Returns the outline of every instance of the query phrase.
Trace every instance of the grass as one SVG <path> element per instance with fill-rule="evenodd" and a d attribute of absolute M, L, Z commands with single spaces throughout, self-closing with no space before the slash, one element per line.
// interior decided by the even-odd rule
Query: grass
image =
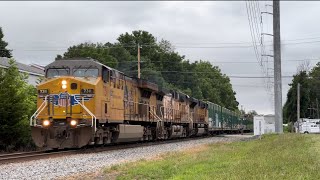
<path fill-rule="evenodd" d="M 178 152 L 159 157 L 153 160 L 144 160 L 127 164 L 114 166 L 104 170 L 105 177 L 111 176 L 117 179 L 291 179 L 320 179 L 320 161 L 319 157 L 320 153 L 320 136 L 312 135 L 289 134 L 263 136 L 262 140 L 255 140 L 247 142 L 222 143 L 203 146 L 183 152 Z"/>

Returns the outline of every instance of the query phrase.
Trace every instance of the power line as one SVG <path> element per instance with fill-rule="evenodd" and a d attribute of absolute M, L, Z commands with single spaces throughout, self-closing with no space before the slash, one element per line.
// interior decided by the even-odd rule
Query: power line
<path fill-rule="evenodd" d="M 222 60 L 218 61 L 207 60 L 208 62 L 213 63 L 212 65 L 216 64 L 214 63 L 221 64 L 255 64 L 258 62 L 254 61 L 220 61 Z M 320 61 L 320 58 L 309 58 L 311 59 L 305 58 L 307 59 L 285 59 L 281 61 L 284 63 L 294 62 L 305 61 Z M 139 62 L 135 61 L 120 61 L 118 62 L 108 62 L 108 64 L 118 64 L 125 63 L 132 64 L 136 64 Z M 142 65 L 144 63 L 172 63 L 172 61 L 165 60 L 163 61 L 154 61 L 150 60 L 152 61 L 141 61 Z M 261 62 L 268 63 L 273 63 L 270 61 L 263 61 Z M 184 62 L 188 62 L 184 60 L 179 62 L 178 63 Z M 270 67 L 269 69 L 271 69 Z"/>
<path fill-rule="evenodd" d="M 191 72 L 184 71 L 186 72 L 182 71 L 163 71 L 147 70 L 143 70 L 146 71 L 154 71 L 160 73 L 158 72 L 163 73 L 171 73 L 188 74 L 211 74 L 214 76 L 218 76 L 214 74 L 212 74 L 214 72 L 203 71 Z M 228 75 L 228 76 L 224 74 L 226 76 L 224 77 L 235 78 L 275 78 L 272 76 L 267 76 L 269 77 L 263 76 L 244 76 Z M 284 78 L 293 78 L 293 75 L 283 75 L 285 76 L 281 76 Z M 128 72 L 137 72 L 137 70 L 133 70 L 135 71 L 125 71 Z"/>
<path fill-rule="evenodd" d="M 255 1 L 246 1 L 246 6 L 248 19 L 250 30 L 253 46 L 254 44 L 254 50 L 256 57 L 257 60 L 261 68 L 261 70 L 265 78 L 263 78 L 264 82 L 266 85 L 266 91 L 270 91 L 268 83 L 270 80 L 269 75 L 268 70 L 269 72 L 268 65 L 269 65 L 267 56 L 266 61 L 264 61 L 264 56 L 266 53 L 263 35 L 263 24 L 262 13 L 260 9 L 260 5 L 259 2 Z M 260 26 L 258 25 L 258 21 L 259 21 L 258 17 L 260 17 Z M 255 43 L 259 40 L 260 44 Z M 255 26 L 252 25 L 254 22 Z M 260 48 L 257 47 L 260 46 Z"/>
<path fill-rule="evenodd" d="M 187 81 L 179 81 L 169 80 L 165 82 L 170 83 L 184 84 L 189 85 L 194 85 L 194 83 Z M 231 84 L 233 88 L 234 87 L 253 87 L 258 88 L 262 88 L 265 86 L 251 85 L 243 85 L 235 84 Z"/>
<path fill-rule="evenodd" d="M 265 64 L 266 66 L 266 76 L 269 76 L 269 74 L 273 74 L 273 70 L 270 68 L 269 67 L 269 62 L 273 62 L 271 61 L 269 61 L 269 57 L 274 57 L 273 56 L 269 56 L 267 52 L 266 51 L 266 46 L 264 44 L 265 35 L 273 36 L 272 34 L 268 33 L 268 28 L 266 32 L 264 31 L 263 24 L 263 18 L 262 14 L 263 14 L 260 10 L 261 24 L 262 28 L 261 39 L 261 49 L 263 54 L 261 58 L 266 60 Z M 269 93 L 270 95 L 273 90 L 271 89 L 273 85 L 272 80 L 273 79 L 267 79 L 265 80 L 266 86 L 266 90 L 268 91 L 268 95 Z M 267 15 L 270 13 L 267 13 L 268 11 L 266 3 L 265 4 L 265 12 Z M 273 97 L 269 98 L 272 99 L 273 99 Z M 266 19 L 267 17 L 267 16 L 265 17 Z M 268 71 L 271 70 L 271 72 Z"/>
<path fill-rule="evenodd" d="M 182 46 L 180 45 L 176 46 L 173 44 L 172 44 L 174 48 L 185 48 L 196 49 L 200 48 L 205 49 L 211 49 L 218 48 L 216 49 L 223 48 L 250 48 L 255 47 L 257 43 L 252 44 L 254 45 L 230 46 Z M 67 48 L 73 47 L 71 46 L 69 47 L 67 47 L 59 49 L 19 49 L 13 48 L 15 49 L 9 49 L 9 51 L 65 51 L 69 49 Z M 292 45 L 307 44 L 320 43 L 320 40 L 316 40 L 318 41 L 311 41 L 297 42 L 281 43 L 281 45 Z M 95 46 L 95 49 L 105 49 L 124 48 L 132 48 L 137 47 L 133 45 L 131 46 L 122 46 L 106 47 L 96 48 Z M 145 47 L 155 47 L 159 45 L 147 45 L 149 44 L 143 45 L 143 44 L 140 46 Z M 213 44 L 229 44 L 227 43 L 210 43 Z M 7 51 L 7 49 L 0 49 L 0 51 Z M 268 44 L 264 46 L 272 46 L 272 44 Z M 238 44 L 236 43 L 228 43 L 231 44 Z M 285 40 L 288 41 L 290 40 Z M 281 41 L 284 42 L 286 41 Z"/>
<path fill-rule="evenodd" d="M 260 59 L 259 61 L 259 56 L 257 51 L 258 51 L 256 47 L 256 40 L 254 32 L 254 27 L 252 22 L 252 18 L 250 6 L 250 2 L 248 1 L 246 1 L 247 19 L 248 18 L 249 25 L 251 38 L 252 38 L 252 42 L 253 46 L 252 46 L 254 49 L 255 55 L 259 63 Z"/>
<path fill-rule="evenodd" d="M 245 44 L 249 45 L 252 44 L 252 41 L 248 41 L 244 42 L 243 41 L 241 42 L 174 42 L 170 43 L 173 45 L 175 44 L 179 45 L 178 44 L 196 45 L 207 44 L 218 45 L 222 45 L 233 44 L 231 45 L 238 44 Z M 282 42 L 295 41 L 305 40 L 316 39 L 320 39 L 320 36 L 317 36 L 313 37 L 303 37 L 292 39 L 283 39 Z M 116 43 L 115 46 L 121 45 L 124 46 L 131 47 L 135 47 L 138 45 L 135 43 L 124 44 Z M 43 43 L 48 43 L 48 41 L 36 41 L 32 40 L 34 41 L 27 41 L 29 42 L 33 42 L 34 44 Z M 142 45 L 155 45 L 155 43 L 139 43 Z M 61 47 L 57 46 L 54 48 L 70 48 L 68 47 Z M 20 44 L 26 41 L 23 41 L 19 42 L 20 41 L 15 41 L 17 42 Z M 274 41 L 265 41 L 271 43 Z M 255 5 L 259 8 L 258 9 L 260 8 L 259 5 Z M 56 44 L 59 42 L 53 42 Z M 258 4 L 259 4 L 259 2 L 255 2 Z M 102 43 L 101 43 L 102 45 L 104 44 Z M 259 9 L 258 11 L 260 11 Z M 52 42 L 51 40 L 50 42 Z M 70 47 L 72 47 L 71 45 Z"/>

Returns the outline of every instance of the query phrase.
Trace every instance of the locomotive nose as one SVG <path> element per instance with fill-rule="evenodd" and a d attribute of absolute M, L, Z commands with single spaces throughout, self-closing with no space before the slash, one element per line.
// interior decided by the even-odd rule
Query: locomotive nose
<path fill-rule="evenodd" d="M 38 107 L 42 107 L 41 106 L 46 100 L 46 108 L 43 108 L 43 111 L 38 115 L 38 119 L 62 119 L 66 120 L 68 118 L 75 119 L 75 120 L 88 118 L 87 117 L 86 109 L 85 111 L 81 106 L 87 106 L 91 112 L 94 108 L 94 104 L 93 100 L 94 96 L 94 83 L 86 79 L 81 78 L 77 77 L 65 76 L 49 79 L 46 83 L 41 84 L 38 88 L 39 95 Z M 72 123 L 75 124 L 75 122 Z"/>
<path fill-rule="evenodd" d="M 65 116 L 60 118 L 66 119 L 64 118 L 68 117 L 72 117 L 72 114 L 77 114 L 81 113 L 81 111 L 80 107 L 76 106 L 75 106 L 80 97 L 80 90 L 78 87 L 80 86 L 80 82 L 76 79 L 71 77 L 61 77 L 61 78 L 54 80 L 56 81 L 52 83 L 50 83 L 56 85 L 51 87 L 50 92 L 50 102 L 49 106 L 51 106 L 51 111 L 50 115 L 54 118 L 56 118 L 53 116 Z"/>

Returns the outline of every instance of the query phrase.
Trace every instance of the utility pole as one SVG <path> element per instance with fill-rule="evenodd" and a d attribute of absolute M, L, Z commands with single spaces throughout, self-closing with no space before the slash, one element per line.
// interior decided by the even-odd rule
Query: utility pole
<path fill-rule="evenodd" d="M 280 13 L 279 0 L 273 0 L 273 30 L 274 50 L 274 78 L 275 108 L 275 129 L 276 133 L 283 133 L 283 122 L 282 103 L 282 89 L 281 68 L 281 56 L 280 35 Z"/>
<path fill-rule="evenodd" d="M 241 135 L 243 135 L 244 124 L 243 123 L 244 119 L 244 115 L 242 110 L 243 108 L 242 104 L 241 107 L 241 114 L 240 118 L 241 122 L 240 129 L 241 131 Z"/>
<path fill-rule="evenodd" d="M 243 105 L 241 105 L 241 127 L 243 124 L 244 116 L 245 114 L 243 112 Z"/>
<path fill-rule="evenodd" d="M 311 114 L 312 116 L 311 109 L 312 109 L 311 106 L 311 104 L 308 109 L 309 111 L 309 118 L 312 119 Z"/>
<path fill-rule="evenodd" d="M 314 103 L 312 103 L 312 119 L 315 119 L 315 112 Z"/>
<path fill-rule="evenodd" d="M 139 42 L 137 47 L 138 49 L 138 79 L 140 79 L 140 74 L 141 76 L 140 69 L 140 47 Z"/>
<path fill-rule="evenodd" d="M 298 83 L 297 86 L 297 118 L 298 132 L 300 132 L 299 126 L 300 114 L 300 83 Z"/>
<path fill-rule="evenodd" d="M 319 110 L 318 103 L 318 99 L 316 97 L 316 101 L 317 111 L 317 119 L 319 119 Z"/>

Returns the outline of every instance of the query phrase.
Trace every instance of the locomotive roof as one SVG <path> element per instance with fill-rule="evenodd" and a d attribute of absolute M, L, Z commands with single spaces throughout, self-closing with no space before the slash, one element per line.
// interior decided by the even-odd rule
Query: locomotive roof
<path fill-rule="evenodd" d="M 103 64 L 94 59 L 88 58 L 70 58 L 66 59 L 60 59 L 56 60 L 45 67 L 46 70 L 50 68 L 63 68 L 67 67 L 71 69 L 75 68 L 79 68 L 79 66 L 86 68 L 91 67 L 95 67 L 101 70 L 103 66 L 104 67 L 108 69 L 118 73 L 124 75 L 125 78 L 129 80 L 133 80 L 135 82 L 140 86 L 143 88 L 152 89 L 150 90 L 158 91 L 158 85 L 154 83 L 152 83 L 148 81 L 143 79 L 139 79 L 132 77 L 130 77 L 126 75 L 122 72 L 110 67 Z"/>
<path fill-rule="evenodd" d="M 56 60 L 46 66 L 45 69 L 53 68 L 66 67 L 77 67 L 81 66 L 86 67 L 91 66 L 95 67 L 94 66 L 100 69 L 103 67 L 107 68 L 108 69 L 113 70 L 119 73 L 123 74 L 123 73 L 117 70 L 105 65 L 101 63 L 96 60 L 89 58 L 72 58 L 68 59 L 62 59 Z"/>

